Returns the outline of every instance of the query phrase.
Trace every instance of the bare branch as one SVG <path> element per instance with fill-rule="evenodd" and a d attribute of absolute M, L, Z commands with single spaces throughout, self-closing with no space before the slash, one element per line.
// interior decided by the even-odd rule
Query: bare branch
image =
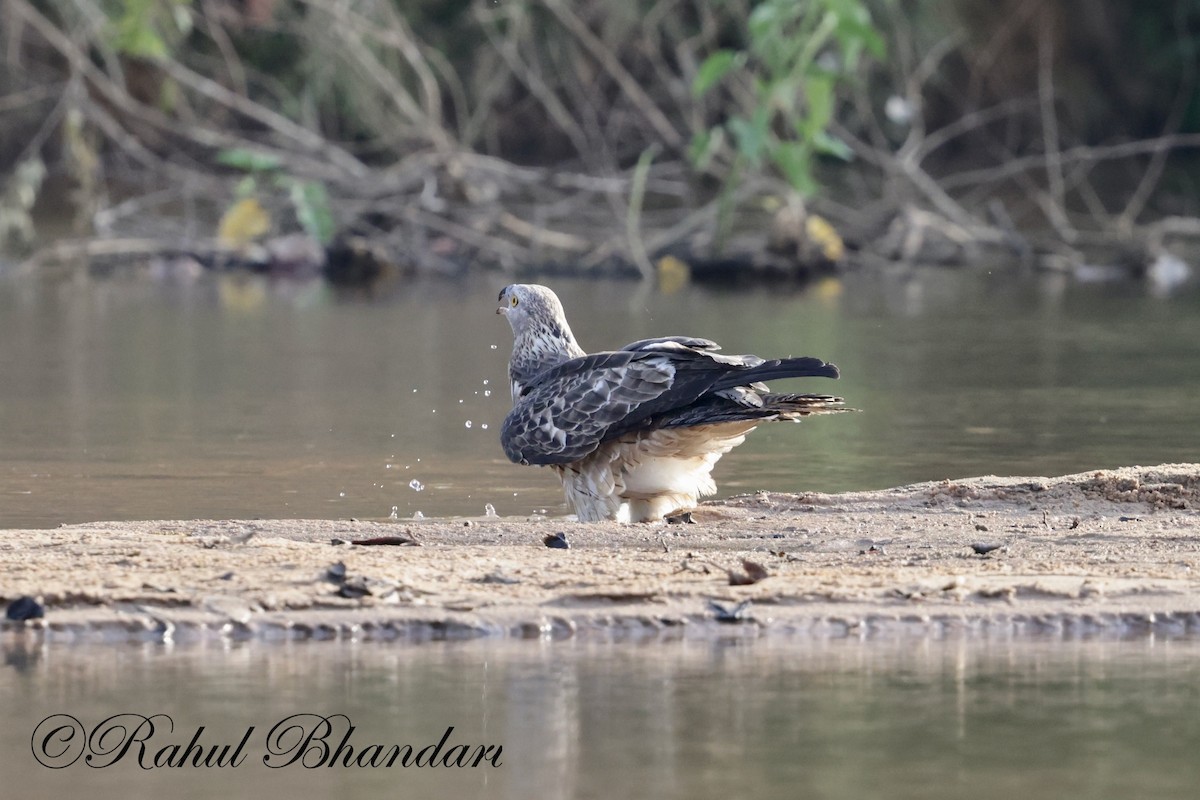
<path fill-rule="evenodd" d="M 212 100 L 232 109 L 256 121 L 307 150 L 327 158 L 351 176 L 361 176 L 367 173 L 367 169 L 360 161 L 329 142 L 318 134 L 300 126 L 283 116 L 249 99 L 231 91 L 212 80 L 194 72 L 175 61 L 167 59 L 161 65 L 166 73 L 181 84 Z"/>
<path fill-rule="evenodd" d="M 1065 212 L 1065 195 L 1057 115 L 1055 104 L 1053 76 L 1053 48 L 1052 41 L 1054 19 L 1053 12 L 1043 5 L 1041 12 L 1041 23 L 1038 27 L 1038 91 L 1042 125 L 1043 142 L 1046 155 L 1045 168 L 1050 189 L 1048 198 L 1038 195 L 1039 203 L 1048 219 L 1064 239 L 1070 241 L 1075 233 L 1070 225 Z"/>
<path fill-rule="evenodd" d="M 620 63 L 613 54 L 567 6 L 562 0 L 544 0 L 546 6 L 556 17 L 580 42 L 618 84 L 634 105 L 669 146 L 677 149 L 683 145 L 684 139 L 637 81 Z"/>

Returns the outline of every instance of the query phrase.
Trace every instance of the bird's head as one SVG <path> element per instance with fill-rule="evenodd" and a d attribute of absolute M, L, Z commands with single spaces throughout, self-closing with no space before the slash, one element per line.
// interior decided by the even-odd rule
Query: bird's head
<path fill-rule="evenodd" d="M 534 329 L 554 326 L 556 322 L 565 325 L 565 314 L 561 304 L 554 292 L 543 286 L 532 284 L 514 284 L 505 287 L 499 294 L 497 313 L 505 316 L 515 335 L 519 336 Z"/>

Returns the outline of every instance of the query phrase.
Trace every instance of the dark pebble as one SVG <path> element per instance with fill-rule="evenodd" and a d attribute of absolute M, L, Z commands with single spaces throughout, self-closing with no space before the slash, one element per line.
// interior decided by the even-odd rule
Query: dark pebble
<path fill-rule="evenodd" d="M 21 596 L 9 604 L 6 611 L 7 620 L 20 621 L 42 618 L 45 613 L 45 607 L 32 596 Z"/>
<path fill-rule="evenodd" d="M 346 581 L 339 588 L 337 594 L 344 598 L 354 599 L 373 594 L 371 590 L 368 586 L 365 577 L 359 576 Z"/>
<path fill-rule="evenodd" d="M 981 555 L 984 555 L 1001 548 L 1003 545 L 999 543 L 979 543 L 977 542 L 970 545 L 974 552 Z"/>
<path fill-rule="evenodd" d="M 559 532 L 555 534 L 546 536 L 543 541 L 546 547 L 560 549 L 569 549 L 570 545 L 564 532 Z"/>

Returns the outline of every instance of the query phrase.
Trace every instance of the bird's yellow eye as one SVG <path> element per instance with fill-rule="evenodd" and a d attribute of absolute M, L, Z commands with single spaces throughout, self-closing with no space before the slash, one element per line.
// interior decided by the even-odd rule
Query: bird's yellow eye
<path fill-rule="evenodd" d="M 513 296 L 511 299 L 511 304 L 514 308 L 515 307 L 517 306 L 519 301 L 517 297 Z"/>

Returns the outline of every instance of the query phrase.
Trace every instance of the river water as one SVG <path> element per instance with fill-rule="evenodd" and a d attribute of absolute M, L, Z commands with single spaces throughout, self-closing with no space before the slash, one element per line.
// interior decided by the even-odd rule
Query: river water
<path fill-rule="evenodd" d="M 1200 782 L 1200 644 L 1194 641 L 833 640 L 797 642 L 732 638 L 716 641 L 627 642 L 307 643 L 272 645 L 26 647 L 6 642 L 0 676 L 0 758 L 5 796 L 123 800 L 130 797 L 250 797 L 661 798 L 687 800 L 749 798 L 1042 800 L 1193 797 Z M 348 744 L 358 756 L 374 745 L 410 745 L 416 753 L 454 728 L 445 746 L 500 746 L 499 767 L 343 766 L 313 747 L 306 763 L 292 760 L 319 717 L 331 717 L 328 747 L 333 752 L 353 724 Z M 183 751 L 199 729 L 202 749 L 246 741 L 237 767 L 152 767 L 155 753 L 175 743 Z M 137 744 L 120 757 L 123 734 L 97 741 L 88 766 L 82 736 L 120 713 L 155 718 L 141 766 Z M 77 738 L 45 741 L 45 733 L 67 720 L 69 714 Z M 135 718 L 118 719 L 132 736 Z"/>
<path fill-rule="evenodd" d="M 502 276 L 398 283 L 369 293 L 341 293 L 325 285 L 224 274 L 183 281 L 137 278 L 0 279 L 0 529 L 110 519 L 354 517 L 481 515 L 489 503 L 502 515 L 567 513 L 552 473 L 507 463 L 497 441 L 499 425 L 510 404 L 504 379 L 511 333 L 493 311 Z M 842 491 L 985 474 L 1055 475 L 1092 468 L 1197 460 L 1200 416 L 1200 290 L 1159 298 L 1135 283 L 1077 285 L 1061 277 L 933 269 L 829 279 L 806 288 L 721 291 L 692 286 L 668 295 L 635 283 L 553 280 L 585 349 L 608 349 L 637 338 L 675 333 L 714 337 L 730 352 L 819 356 L 840 364 L 843 379 L 791 382 L 789 389 L 840 393 L 862 412 L 763 428 L 717 466 L 721 496 L 750 491 Z"/>
<path fill-rule="evenodd" d="M 1183 798 L 1200 786 L 1200 643 L 1190 640 L 885 639 L 791 640 L 734 633 L 726 638 L 637 641 L 315 642 L 64 646 L 0 633 L 0 769 L 5 797 L 226 796 L 540 798 L 923 798 Z M 98 278 L 0 280 L 0 529 L 108 519 L 227 517 L 367 517 L 452 515 L 566 513 L 551 474 L 506 462 L 495 437 L 508 405 L 504 373 L 511 334 L 492 309 L 503 279 L 423 280 L 362 293 L 240 276 L 208 276 L 192 281 Z M 584 346 L 595 350 L 652 335 L 691 333 L 719 339 L 729 351 L 822 356 L 842 366 L 842 381 L 796 383 L 796 390 L 837 391 L 862 412 L 764 428 L 717 467 L 723 495 L 761 489 L 840 491 L 990 473 L 1054 475 L 1091 468 L 1197 460 L 1200 402 L 1200 291 L 1159 298 L 1134 284 L 1081 285 L 1046 276 L 917 270 L 883 276 L 852 275 L 796 290 L 716 291 L 692 286 L 667 296 L 631 283 L 554 281 Z M 331 749 L 354 726 L 348 742 L 357 754 L 407 744 L 417 753 L 453 729 L 445 746 L 502 746 L 499 766 L 468 768 L 326 766 L 318 747 L 304 764 L 288 763 L 289 748 L 328 717 Z M 204 749 L 246 741 L 239 766 L 144 768 L 162 748 L 186 748 L 194 734 Z M 157 722 L 141 766 L 136 745 L 118 760 L 112 754 L 137 717 L 119 717 L 85 761 L 82 734 L 127 713 Z"/>

